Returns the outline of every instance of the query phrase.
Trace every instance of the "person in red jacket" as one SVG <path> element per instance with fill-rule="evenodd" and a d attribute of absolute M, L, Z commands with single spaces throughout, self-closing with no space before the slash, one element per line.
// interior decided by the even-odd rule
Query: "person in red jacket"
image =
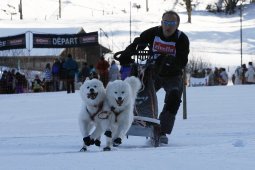
<path fill-rule="evenodd" d="M 96 65 L 96 68 L 99 74 L 100 78 L 100 79 L 103 83 L 106 88 L 107 82 L 108 84 L 109 79 L 108 75 L 109 73 L 108 69 L 110 65 L 109 64 L 105 59 L 103 56 L 102 56 Z"/>

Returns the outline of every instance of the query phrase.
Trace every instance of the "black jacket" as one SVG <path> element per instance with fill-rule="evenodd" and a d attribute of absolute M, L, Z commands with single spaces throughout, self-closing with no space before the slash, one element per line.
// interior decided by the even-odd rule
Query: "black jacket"
<path fill-rule="evenodd" d="M 144 49 L 147 45 L 151 51 L 154 52 L 158 52 L 163 53 L 163 54 L 172 56 L 172 61 L 171 67 L 169 67 L 167 75 L 170 76 L 174 76 L 182 74 L 182 70 L 186 65 L 188 61 L 189 47 L 189 40 L 185 33 L 182 32 L 178 30 L 176 30 L 174 34 L 166 39 L 163 35 L 162 27 L 160 26 L 156 26 L 158 27 L 153 27 L 141 33 L 139 37 L 135 38 L 133 42 L 124 50 L 128 52 L 136 51 L 138 49 L 142 48 Z"/>

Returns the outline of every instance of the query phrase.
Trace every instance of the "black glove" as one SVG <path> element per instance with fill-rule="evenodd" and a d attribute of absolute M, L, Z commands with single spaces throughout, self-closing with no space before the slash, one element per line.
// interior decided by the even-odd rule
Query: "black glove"
<path fill-rule="evenodd" d="M 118 60 L 120 63 L 120 65 L 127 65 L 131 63 L 134 63 L 134 59 L 131 58 L 132 54 L 132 53 L 124 51 L 123 51 L 118 59 Z"/>

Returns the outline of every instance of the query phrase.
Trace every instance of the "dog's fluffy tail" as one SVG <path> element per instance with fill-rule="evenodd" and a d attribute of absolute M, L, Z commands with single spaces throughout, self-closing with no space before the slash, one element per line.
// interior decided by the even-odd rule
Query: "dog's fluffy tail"
<path fill-rule="evenodd" d="M 128 77 L 123 81 L 126 81 L 130 86 L 133 93 L 133 97 L 137 98 L 136 97 L 136 96 L 141 87 L 141 83 L 140 79 L 134 76 L 130 76 L 132 77 Z"/>

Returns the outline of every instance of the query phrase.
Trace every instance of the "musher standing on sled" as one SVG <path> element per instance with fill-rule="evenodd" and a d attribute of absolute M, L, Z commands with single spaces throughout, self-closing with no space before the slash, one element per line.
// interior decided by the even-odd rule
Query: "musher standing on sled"
<path fill-rule="evenodd" d="M 176 115 L 180 106 L 183 89 L 182 71 L 185 67 L 188 61 L 189 47 L 189 40 L 187 36 L 182 32 L 178 30 L 180 19 L 179 15 L 173 11 L 166 11 L 162 16 L 161 26 L 153 27 L 141 33 L 139 37 L 135 38 L 133 42 L 128 46 L 120 56 L 119 59 L 121 65 L 129 64 L 133 61 L 131 58 L 133 52 L 137 50 L 141 50 L 148 46 L 150 51 L 156 53 L 156 54 L 160 53 L 155 61 L 155 75 L 154 82 L 156 91 L 163 87 L 166 92 L 164 102 L 165 103 L 162 111 L 159 116 L 161 129 L 160 136 L 160 143 L 168 144 L 168 139 L 166 134 L 171 134 L 174 124 Z"/>

